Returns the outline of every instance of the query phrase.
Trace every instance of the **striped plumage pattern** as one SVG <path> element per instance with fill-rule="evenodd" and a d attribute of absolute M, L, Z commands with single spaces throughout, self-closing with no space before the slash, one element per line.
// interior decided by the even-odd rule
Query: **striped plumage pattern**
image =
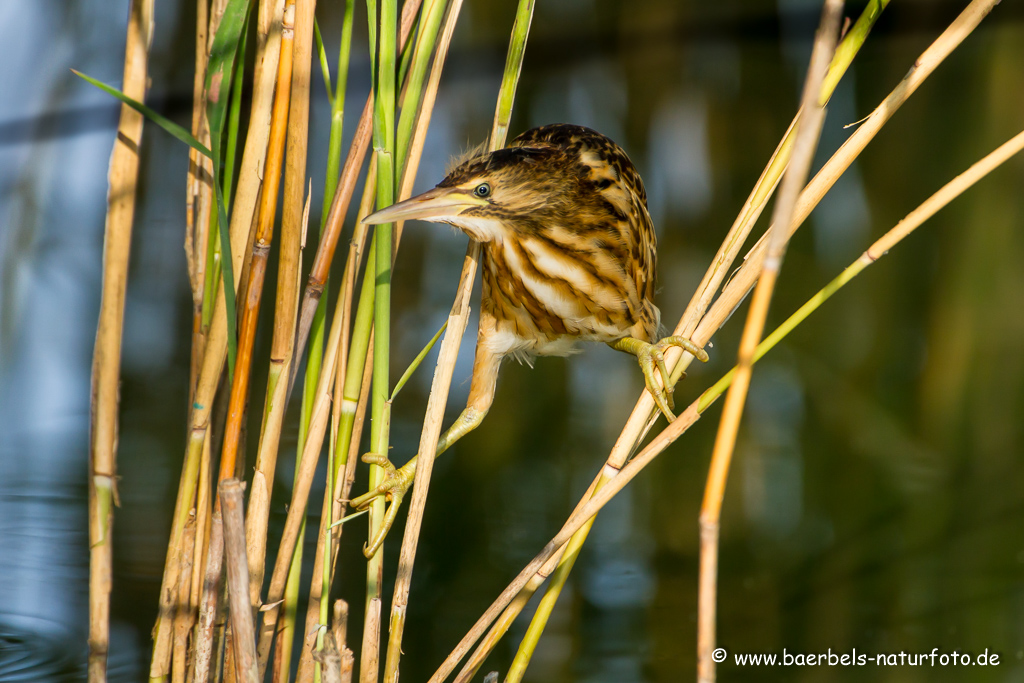
<path fill-rule="evenodd" d="M 496 356 L 566 355 L 575 351 L 576 341 L 610 342 L 628 336 L 653 343 L 659 326 L 659 312 L 653 303 L 656 263 L 656 244 L 642 180 L 623 150 L 606 136 L 582 126 L 559 124 L 532 129 L 517 137 L 507 148 L 470 159 L 453 170 L 438 187 L 452 187 L 485 183 L 490 186 L 489 205 L 468 209 L 448 221 L 483 243 L 480 344 Z"/>

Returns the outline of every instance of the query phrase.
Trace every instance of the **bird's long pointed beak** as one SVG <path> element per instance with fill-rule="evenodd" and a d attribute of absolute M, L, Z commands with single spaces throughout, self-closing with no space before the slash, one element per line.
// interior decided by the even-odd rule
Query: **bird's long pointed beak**
<path fill-rule="evenodd" d="M 474 207 L 487 206 L 487 200 L 477 197 L 470 191 L 455 187 L 436 188 L 371 214 L 362 220 L 363 224 L 379 224 L 405 220 L 417 219 L 427 221 L 438 221 L 461 214 L 464 210 Z"/>

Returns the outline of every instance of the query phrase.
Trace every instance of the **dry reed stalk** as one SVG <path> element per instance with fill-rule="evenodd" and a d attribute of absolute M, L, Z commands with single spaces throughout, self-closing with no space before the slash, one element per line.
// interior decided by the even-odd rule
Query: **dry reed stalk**
<path fill-rule="evenodd" d="M 245 547 L 245 525 L 243 515 L 244 504 L 243 500 L 244 482 L 237 479 L 225 479 L 220 482 L 218 489 L 223 517 L 223 529 L 227 575 L 227 590 L 234 649 L 235 679 L 243 683 L 258 683 L 253 616 L 248 597 L 249 580 Z"/>
<path fill-rule="evenodd" d="M 200 461 L 199 478 L 195 511 L 196 528 L 194 558 L 206 558 L 210 544 L 213 508 L 212 501 L 213 487 L 212 483 L 214 475 L 211 447 L 211 437 L 208 433 L 203 446 Z M 193 559 L 189 604 L 193 612 L 192 620 L 198 624 L 198 613 L 202 599 L 205 568 L 203 562 Z M 194 657 L 189 657 L 194 666 Z"/>
<path fill-rule="evenodd" d="M 324 555 L 328 534 L 331 538 L 329 585 L 333 580 L 336 560 L 343 524 L 329 530 L 329 521 L 342 518 L 354 476 L 372 374 L 372 355 L 369 351 L 364 361 L 363 377 L 358 400 L 353 408 L 356 415 L 347 443 L 342 442 L 337 433 L 343 407 L 345 403 L 344 386 L 347 375 L 350 329 L 355 283 L 370 230 L 360 221 L 372 211 L 375 194 L 375 162 L 371 160 L 360 206 L 357 216 L 355 233 L 347 256 L 337 313 L 342 319 L 340 349 L 347 351 L 340 354 L 335 378 L 332 408 L 331 447 L 335 454 L 342 449 L 346 477 L 336 477 L 341 465 L 336 465 L 332 474 L 335 480 L 334 491 L 326 491 L 314 560 L 305 623 L 305 633 L 312 633 L 320 622 L 321 608 L 320 604 L 324 590 Z M 296 681 L 312 680 L 313 671 L 312 649 L 305 648 L 301 651 Z"/>
<path fill-rule="evenodd" d="M 674 335 L 692 338 L 698 326 L 727 275 L 731 272 L 732 265 L 775 189 L 788 163 L 792 151 L 796 127 L 801 115 L 798 111 L 744 204 L 682 316 L 673 331 Z M 879 15 L 890 0 L 877 0 L 866 7 L 837 50 L 821 92 L 821 102 L 827 101 L 859 50 Z M 644 390 L 638 400 L 608 459 L 616 468 L 620 468 L 653 425 L 659 415 L 651 395 Z M 666 352 L 666 364 L 676 379 L 692 360 L 692 356 L 673 346 Z"/>
<path fill-rule="evenodd" d="M 348 604 L 343 600 L 337 600 L 334 607 L 333 636 L 342 659 L 340 683 L 350 683 L 353 674 L 354 662 L 354 654 L 347 645 Z"/>
<path fill-rule="evenodd" d="M 253 349 L 268 258 L 273 238 L 282 162 L 284 153 L 291 88 L 294 33 L 295 0 L 287 0 L 282 17 L 281 45 L 267 154 L 255 237 L 251 250 L 246 293 L 239 334 L 237 359 L 231 389 L 220 464 L 220 480 L 230 478 L 235 471 L 240 434 L 248 400 L 248 389 Z"/>
<path fill-rule="evenodd" d="M 455 679 L 455 683 L 469 683 L 484 662 L 541 585 L 552 575 L 568 548 L 568 544 L 554 553 L 528 581 L 496 619 Z M 601 482 L 613 476 L 617 470 L 613 471 L 606 465 L 593 481 L 578 503 L 572 514 L 576 514 L 581 510 Z"/>
<path fill-rule="evenodd" d="M 306 511 L 310 489 L 326 431 L 329 409 L 339 350 L 343 315 L 336 313 L 332 322 L 319 378 L 317 384 L 306 442 L 302 455 L 270 584 L 268 588 L 259 634 L 258 649 L 261 677 L 265 669 L 286 583 L 291 557 L 298 539 L 299 530 Z"/>
<path fill-rule="evenodd" d="M 803 191 L 797 203 L 795 220 L 789 229 L 791 235 L 806 219 L 824 195 L 898 109 L 983 20 L 1000 0 L 973 0 L 950 25 L 918 58 L 908 73 L 893 90 L 858 127 L 834 155 L 819 171 Z M 723 297 L 735 291 L 749 292 L 757 278 L 757 269 L 751 266 L 761 260 L 771 232 L 771 227 L 744 258 L 744 263 L 735 278 L 731 279 L 723 291 Z M 706 325 L 721 325 L 730 313 L 716 304 L 701 323 L 702 328 Z"/>
<path fill-rule="evenodd" d="M 261 431 L 255 471 L 249 497 L 246 531 L 250 578 L 250 599 L 254 605 L 259 603 L 265 564 L 267 525 L 284 413 L 284 394 L 278 395 L 277 387 L 281 376 L 287 379 L 292 357 L 301 265 L 302 238 L 304 231 L 302 194 L 305 186 L 309 115 L 310 69 L 312 56 L 314 0 L 298 0 L 295 6 L 295 21 L 287 152 L 285 164 L 280 246 L 273 335 L 263 423 Z"/>
<path fill-rule="evenodd" d="M 207 337 L 203 306 L 206 299 L 207 255 L 211 247 L 210 236 L 211 218 L 215 212 L 215 198 L 212 160 L 190 147 L 190 158 L 186 221 L 185 258 L 194 260 L 193 301 L 193 328 L 189 384 L 189 404 L 193 403 Z M 197 0 L 196 65 L 193 98 L 193 136 L 209 148 L 212 143 L 206 115 L 206 99 L 205 84 L 209 54 L 228 0 L 214 0 L 211 7 L 206 0 Z M 210 527 L 210 478 L 212 462 L 209 434 L 206 436 L 200 458 L 199 484 L 195 513 L 196 532 L 189 603 L 193 611 L 190 618 L 194 623 L 202 591 L 203 561 L 206 556 Z M 177 655 L 172 652 L 172 665 Z"/>
<path fill-rule="evenodd" d="M 216 649 L 214 642 L 214 632 L 217 612 L 218 592 L 214 590 L 206 590 L 204 585 L 200 606 L 199 619 L 192 648 L 194 660 L 194 683 L 207 683 L 210 679 L 211 667 Z M 209 560 L 206 565 L 204 575 L 204 584 L 208 586 L 218 583 L 222 568 L 223 553 L 209 553 Z M 211 516 L 210 547 L 223 546 L 223 525 L 222 512 L 216 509 Z"/>
<path fill-rule="evenodd" d="M 208 229 L 211 168 L 206 157 L 190 146 L 186 188 L 186 221 L 184 247 L 186 254 L 186 263 L 193 299 L 192 347 L 189 383 L 190 399 L 194 391 L 205 336 L 202 329 L 202 308 L 205 274 Z M 204 138 L 205 128 L 205 100 L 203 96 L 205 87 L 207 56 L 207 45 L 210 26 L 208 0 L 196 0 L 196 25 L 195 68 L 193 92 L 193 106 L 191 130 L 193 137 L 209 147 L 208 134 Z"/>
<path fill-rule="evenodd" d="M 999 0 L 974 0 L 915 62 L 914 67 L 823 167 L 802 192 L 797 205 L 797 216 L 791 229 L 796 230 L 838 178 L 874 137 L 884 124 L 937 67 L 974 29 Z M 756 281 L 759 250 L 764 242 L 760 242 L 748 254 L 735 276 L 731 278 L 718 299 L 689 335 L 697 345 L 705 345 L 736 308 Z M 430 679 L 430 683 L 439 683 L 445 679 L 518 592 L 538 571 L 532 562 L 498 597 L 453 650 Z M 642 437 L 655 405 L 646 390 L 638 401 L 605 466 L 615 472 L 617 462 L 623 462 Z M 680 354 L 676 348 L 666 352 L 666 361 L 671 368 L 680 359 L 674 374 L 678 374 L 693 358 L 687 354 Z M 665 437 L 662 448 L 667 447 L 689 425 L 673 422 L 655 440 Z M 674 330 L 678 335 L 689 322 L 684 316 Z M 545 551 L 538 556 L 548 560 L 554 554 Z M 643 452 L 650 453 L 653 442 Z M 748 211 L 750 199 L 743 210 Z"/>
<path fill-rule="evenodd" d="M 299 320 L 294 354 L 299 357 L 303 354 L 318 303 L 323 291 L 343 225 L 344 218 L 358 178 L 358 173 L 369 144 L 372 131 L 373 93 L 369 94 L 363 110 L 352 142 L 347 160 L 332 201 L 304 293 L 299 312 Z M 402 10 L 398 50 L 403 50 L 415 21 L 422 0 L 407 0 Z M 293 384 L 298 363 L 296 361 L 289 384 Z"/>
<path fill-rule="evenodd" d="M 110 597 L 112 581 L 112 540 L 113 508 L 117 504 L 116 455 L 118 435 L 119 385 L 124 308 L 143 122 L 143 115 L 122 104 L 117 134 L 111 154 L 104 243 L 102 296 L 93 363 L 89 489 L 89 528 L 90 546 L 88 678 L 91 683 L 106 681 L 109 643 Z M 147 82 L 148 56 L 153 30 L 153 0 L 132 0 L 128 21 L 122 91 L 139 102 L 144 101 Z"/>
<path fill-rule="evenodd" d="M 160 609 L 154 631 L 154 649 L 150 673 L 151 679 L 162 679 L 166 676 L 170 653 L 170 632 L 165 615 L 173 611 L 172 599 L 179 578 L 177 556 L 180 551 L 181 534 L 195 494 L 196 476 L 203 443 L 208 432 L 213 401 L 227 356 L 227 324 L 224 288 L 218 287 L 211 326 L 207 339 L 189 418 L 188 440 L 183 466 L 183 475 L 174 512 L 162 585 Z M 280 30 L 284 0 L 260 0 L 257 34 L 256 72 L 252 108 L 230 225 L 231 254 L 235 287 L 239 281 L 251 230 L 255 225 L 252 221 L 270 130 L 270 107 L 280 47 Z"/>
<path fill-rule="evenodd" d="M 842 0 L 826 0 L 809 65 L 801 103 L 802 117 L 797 130 L 790 163 L 782 179 L 772 218 L 772 224 L 788 228 L 773 231 L 768 250 L 760 264 L 760 273 L 740 342 L 736 372 L 725 402 L 713 451 L 700 519 L 700 556 L 698 622 L 698 682 L 711 683 L 715 680 L 715 662 L 712 655 L 715 645 L 718 551 L 721 509 L 730 461 L 733 453 L 752 374 L 753 357 L 762 336 L 775 286 L 782 264 L 800 192 L 809 174 L 825 117 L 825 108 L 819 97 L 827 66 L 835 50 L 842 9 Z"/>
<path fill-rule="evenodd" d="M 324 650 L 316 659 L 323 665 L 323 673 L 322 680 L 326 683 L 348 683 L 351 679 L 354 662 L 353 654 L 346 646 L 348 611 L 347 603 L 342 600 L 336 600 L 334 607 L 334 616 L 330 635 L 324 636 Z M 326 626 L 324 626 L 319 631 L 326 631 Z"/>
<path fill-rule="evenodd" d="M 173 683 L 185 683 L 188 660 L 187 653 L 188 639 L 195 621 L 191 582 L 182 580 L 178 586 L 177 606 L 174 621 L 174 626 L 171 679 Z M 197 526 L 194 519 L 187 524 L 183 538 L 183 548 L 180 573 L 181 577 L 187 577 L 192 575 L 195 553 L 195 543 Z"/>

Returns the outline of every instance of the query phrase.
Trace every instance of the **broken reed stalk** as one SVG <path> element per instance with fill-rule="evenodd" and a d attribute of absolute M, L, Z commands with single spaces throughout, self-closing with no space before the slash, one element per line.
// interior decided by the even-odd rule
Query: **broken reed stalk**
<path fill-rule="evenodd" d="M 104 239 L 102 296 L 92 369 L 92 400 L 89 463 L 89 637 L 88 678 L 91 683 L 106 682 L 112 578 L 112 540 L 113 510 L 117 502 L 116 478 L 120 369 L 125 299 L 143 123 L 143 115 L 122 103 L 117 133 L 112 150 L 108 176 L 107 210 Z M 139 102 L 145 100 L 148 66 L 148 55 L 153 33 L 153 0 L 132 0 L 126 38 L 122 91 Z"/>
<path fill-rule="evenodd" d="M 168 674 L 171 652 L 171 630 L 168 618 L 174 611 L 173 599 L 178 585 L 182 532 L 193 508 L 200 458 L 208 430 L 213 401 L 226 360 L 228 347 L 226 307 L 224 288 L 218 285 L 210 329 L 207 338 L 193 401 L 190 407 L 188 434 L 181 481 L 176 502 L 160 594 L 160 606 L 154 632 L 154 648 L 150 670 L 150 679 L 164 680 Z M 253 223 L 252 217 L 263 171 L 262 166 L 269 138 L 270 114 L 280 43 L 280 29 L 284 0 L 260 0 L 257 27 L 257 47 L 255 81 L 250 118 L 237 189 L 235 193 L 230 225 L 230 239 L 234 284 L 237 288 Z"/>
<path fill-rule="evenodd" d="M 249 582 L 245 543 L 245 526 L 243 516 L 243 500 L 244 482 L 232 477 L 221 481 L 218 487 L 223 518 L 223 537 L 227 570 L 227 591 L 234 649 L 235 680 L 241 683 L 258 683 L 253 618 L 249 600 Z"/>
<path fill-rule="evenodd" d="M 809 65 L 800 108 L 802 117 L 797 129 L 791 161 L 782 179 L 772 218 L 772 224 L 787 228 L 773 231 L 768 250 L 761 261 L 760 273 L 741 338 L 736 371 L 725 402 L 713 451 L 700 519 L 700 552 L 698 618 L 698 682 L 711 683 L 715 680 L 715 662 L 712 656 L 715 643 L 718 555 L 720 516 L 728 472 L 737 437 L 752 373 L 753 357 L 762 336 L 775 286 L 782 265 L 799 194 L 807 179 L 825 118 L 825 105 L 819 101 L 821 86 L 835 49 L 842 10 L 842 0 L 826 0 Z"/>
<path fill-rule="evenodd" d="M 788 164 L 800 115 L 799 109 L 727 235 L 673 334 L 690 337 L 771 195 Z M 589 523 L 583 527 L 564 550 L 532 578 L 520 596 L 508 606 L 460 672 L 457 681 L 468 681 L 525 606 L 532 595 L 549 575 L 552 579 L 524 637 L 510 672 L 520 677 L 540 637 L 590 529 Z M 624 465 L 625 461 L 660 416 L 649 393 L 644 391 L 592 489 L 599 488 Z M 821 101 L 827 101 L 859 50 L 888 0 L 876 0 L 867 6 L 846 36 L 831 63 L 821 90 Z M 673 368 L 682 354 L 682 349 L 671 348 L 667 357 L 669 367 Z M 675 367 L 674 378 L 678 380 L 683 367 Z"/>
<path fill-rule="evenodd" d="M 194 683 L 207 683 L 210 679 L 210 675 L 216 649 L 213 637 L 217 612 L 218 592 L 204 589 L 199 607 L 199 617 L 192 649 L 194 660 Z M 223 566 L 223 553 L 210 553 L 204 575 L 204 584 L 218 583 Z M 221 510 L 215 510 L 212 515 L 210 534 L 210 546 L 223 546 L 223 519 Z"/>
<path fill-rule="evenodd" d="M 999 0 L 974 0 L 919 57 L 911 70 L 827 162 L 806 187 L 800 197 L 791 230 L 797 229 L 825 194 L 891 117 L 958 45 L 969 35 Z M 688 335 L 697 345 L 704 345 L 729 317 L 757 280 L 761 241 L 750 251 L 734 277 L 730 279 L 719 297 Z M 431 678 L 430 683 L 439 683 L 445 679 L 515 596 L 538 571 L 531 565 L 501 593 L 452 651 Z M 605 466 L 611 472 L 615 471 L 614 463 L 623 462 L 642 437 L 655 405 L 645 390 L 638 401 Z M 777 179 L 772 179 L 766 170 L 740 215 L 755 217 L 764 206 L 755 204 L 751 210 L 752 199 L 761 194 L 761 188 L 774 185 Z M 678 375 L 693 358 L 688 354 L 681 354 L 675 349 L 669 349 L 665 359 L 671 368 L 675 363 L 674 375 Z M 713 264 L 723 275 L 730 270 L 721 251 Z M 675 329 L 675 334 L 682 334 L 691 323 L 684 316 Z M 768 166 L 780 172 L 786 165 L 777 163 L 779 149 Z"/>
<path fill-rule="evenodd" d="M 456 296 L 450 313 L 429 396 L 418 452 L 432 454 L 437 446 L 457 356 L 468 321 L 470 310 L 469 302 L 481 252 L 480 244 L 470 239 Z M 393 594 L 385 672 L 385 683 L 394 683 L 398 680 L 401 648 L 414 563 L 434 458 L 426 457 L 419 463 L 400 553 L 398 573 Z M 504 146 L 533 11 L 534 0 L 521 0 L 518 8 L 498 99 L 489 147 L 492 151 Z M 431 86 L 428 90 L 431 105 L 444 64 L 444 59 L 461 7 L 461 0 L 454 0 L 449 9 L 449 16 L 431 75 Z M 411 181 L 414 174 L 407 173 L 408 185 L 402 191 L 411 195 Z M 370 539 L 375 537 L 376 529 L 371 527 Z M 428 120 L 420 130 L 425 133 Z M 371 480 L 370 491 L 375 486 Z"/>

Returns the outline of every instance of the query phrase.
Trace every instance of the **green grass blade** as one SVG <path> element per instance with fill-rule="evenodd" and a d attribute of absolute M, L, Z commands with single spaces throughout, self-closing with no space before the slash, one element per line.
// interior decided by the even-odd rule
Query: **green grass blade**
<path fill-rule="evenodd" d="M 438 331 L 411 363 L 398 381 L 392 393 L 390 400 L 394 401 L 400 390 L 416 370 L 427 355 L 441 337 L 448 325 L 447 320 Z"/>
<path fill-rule="evenodd" d="M 424 89 L 423 85 L 434 49 L 446 3 L 441 0 L 431 0 L 421 11 L 421 28 L 415 48 L 412 54 L 410 71 L 398 125 L 396 155 L 397 167 L 403 176 L 415 120 Z"/>
<path fill-rule="evenodd" d="M 211 150 L 194 138 L 187 130 L 171 121 L 145 105 L 129 97 L 120 91 L 102 82 L 72 68 L 73 73 L 92 85 L 115 97 L 138 112 L 173 136 L 207 157 L 212 158 Z"/>
<path fill-rule="evenodd" d="M 224 167 L 224 195 L 226 204 L 230 205 L 233 195 L 235 163 L 243 95 L 246 51 L 247 47 L 247 38 L 252 15 L 250 11 L 247 17 L 239 42 L 237 64 L 233 78 L 230 105 L 227 122 L 228 127 L 225 144 Z"/>
<path fill-rule="evenodd" d="M 520 0 L 518 6 L 498 99 L 489 147 L 492 151 L 504 147 L 511 119 L 511 115 L 534 10 L 534 0 Z"/>
<path fill-rule="evenodd" d="M 317 52 L 324 81 L 325 88 L 328 99 L 333 103 L 334 97 L 332 90 L 330 71 L 325 48 L 317 20 L 314 17 L 314 33 Z"/>
<path fill-rule="evenodd" d="M 230 227 L 220 175 L 220 152 L 225 119 L 229 101 L 227 90 L 232 84 L 233 67 L 239 46 L 242 41 L 250 7 L 250 0 L 229 0 L 213 41 L 206 79 L 207 115 L 210 128 L 219 229 L 223 254 L 222 265 L 228 332 L 228 355 L 229 383 L 233 377 L 237 345 L 237 322 L 232 253 L 230 241 Z"/>

